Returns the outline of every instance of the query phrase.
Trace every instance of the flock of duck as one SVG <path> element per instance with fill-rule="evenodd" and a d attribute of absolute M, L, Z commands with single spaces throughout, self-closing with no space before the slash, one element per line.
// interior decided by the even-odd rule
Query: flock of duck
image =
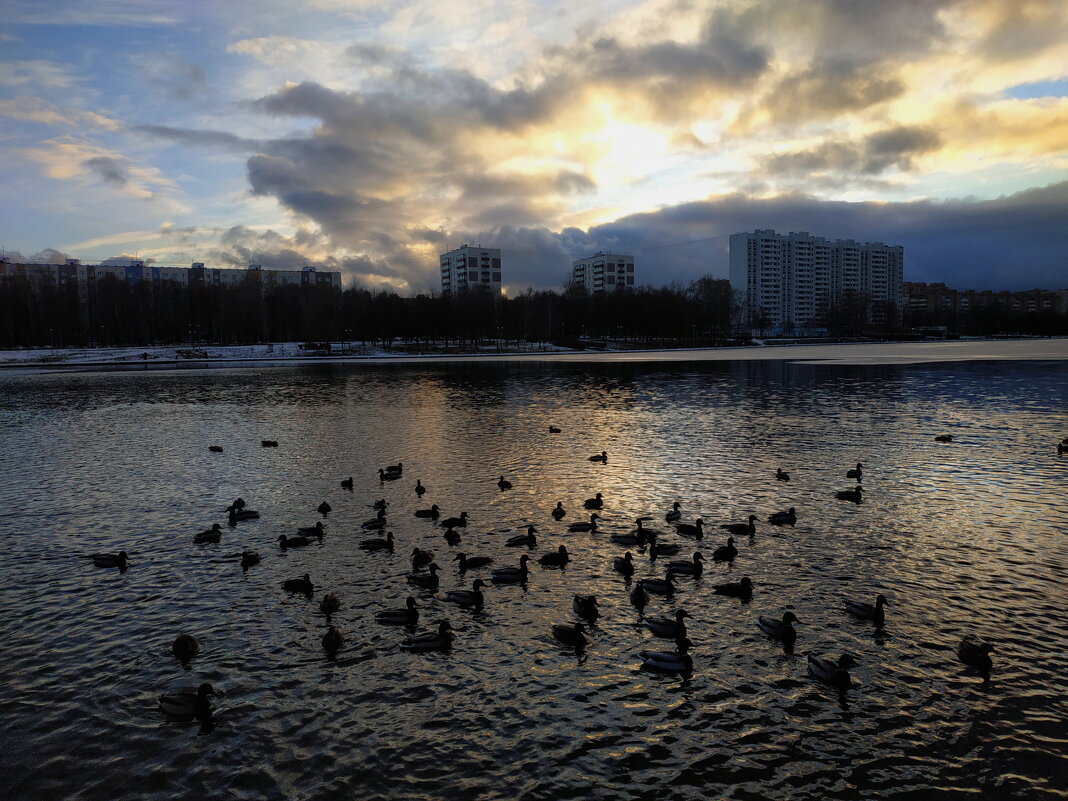
<path fill-rule="evenodd" d="M 696 549 L 689 558 L 667 560 L 663 577 L 640 578 L 629 591 L 629 599 L 653 636 L 674 642 L 674 650 L 641 650 L 642 668 L 690 677 L 694 666 L 686 623 L 690 613 L 680 607 L 672 616 L 644 618 L 644 611 L 653 595 L 672 600 L 678 578 L 701 578 L 706 560 L 702 551 Z M 525 584 L 530 576 L 531 555 L 522 553 L 514 565 L 491 568 L 494 557 L 473 555 L 457 550 L 452 557 L 462 576 L 469 571 L 489 571 L 466 588 L 450 589 L 436 596 L 439 601 L 466 610 L 482 611 L 486 601 L 482 590 L 492 585 Z M 378 624 L 407 626 L 412 636 L 400 642 L 399 648 L 413 652 L 446 650 L 454 643 L 454 631 L 446 618 L 424 633 L 414 633 L 422 611 L 416 598 L 410 595 L 402 608 L 379 610 L 373 617 Z M 658 558 L 679 555 L 684 549 L 683 541 L 665 541 L 670 535 L 648 526 L 653 517 L 637 517 L 634 530 L 610 534 L 611 544 L 635 547 L 655 564 Z M 574 594 L 571 608 L 578 621 L 552 625 L 553 638 L 583 654 L 601 611 L 596 595 Z M 197 690 L 160 695 L 159 707 L 167 716 L 210 722 L 212 686 L 205 682 Z M 849 670 L 858 663 L 846 652 L 835 660 L 807 654 L 807 667 L 813 676 L 844 693 L 852 684 Z M 388 502 L 383 498 L 372 503 L 376 515 L 360 524 L 363 532 L 380 534 L 358 542 L 364 552 L 393 552 L 398 543 L 392 531 L 386 531 Z M 416 547 L 411 551 L 411 571 L 405 577 L 410 585 L 432 593 L 440 589 L 440 569 L 432 552 Z M 470 516 L 465 511 L 454 517 L 444 517 L 437 503 L 414 511 L 414 517 L 427 520 L 443 529 L 443 538 L 450 548 L 459 546 Z M 791 610 L 778 617 L 761 615 L 754 622 L 764 634 L 780 642 L 785 653 L 792 653 L 797 636 L 795 625 L 801 623 Z M 750 514 L 745 522 L 726 523 L 717 527 L 728 535 L 725 543 L 712 550 L 711 561 L 731 563 L 740 554 L 734 537 L 755 537 L 757 516 Z M 341 607 L 341 598 L 335 593 L 323 594 L 319 606 L 329 625 L 321 644 L 329 659 L 335 659 L 345 645 L 345 634 L 330 620 Z M 957 646 L 958 659 L 990 680 L 992 645 L 968 634 Z M 877 631 L 885 628 L 888 599 L 879 593 L 873 603 L 845 600 L 844 613 L 870 622 Z M 702 518 L 683 523 L 681 504 L 676 501 L 663 517 L 678 539 L 701 542 L 707 532 Z M 581 504 L 589 519 L 569 523 L 568 533 L 597 533 L 605 500 L 600 491 Z M 295 536 L 280 535 L 276 543 L 284 551 L 323 541 L 327 528 L 321 523 L 297 529 Z M 755 585 L 747 575 L 738 581 L 713 585 L 714 594 L 751 601 Z M 201 647 L 195 637 L 184 632 L 173 641 L 172 652 L 184 665 L 197 656 Z M 861 505 L 863 498 L 863 465 L 858 463 L 844 475 L 856 481 L 856 488 L 835 493 L 836 499 Z M 230 527 L 261 516 L 240 497 L 225 509 Z M 543 569 L 564 568 L 572 558 L 563 543 L 536 560 Z M 636 568 L 634 553 L 629 550 L 613 558 L 612 566 L 629 587 Z M 90 555 L 96 567 L 128 569 L 129 554 L 122 552 Z M 530 524 L 524 533 L 506 538 L 504 546 L 532 550 L 538 545 L 536 527 Z M 316 588 L 309 574 L 282 583 L 283 590 L 312 598 Z M 768 515 L 767 522 L 774 526 L 794 526 L 798 518 L 794 507 Z M 404 473 L 403 462 L 377 470 L 380 484 L 402 480 Z M 218 523 L 192 537 L 197 544 L 220 543 L 223 531 Z M 246 571 L 261 561 L 259 553 L 244 550 L 239 564 Z M 558 523 L 569 514 L 560 501 L 548 514 Z M 589 457 L 590 462 L 606 464 L 609 457 L 605 451 Z M 513 484 L 502 475 L 496 484 L 502 492 L 512 489 Z M 325 518 L 333 509 L 326 500 L 316 508 Z M 413 490 L 420 499 L 428 489 L 417 479 Z M 351 477 L 341 481 L 341 488 L 353 492 L 355 483 Z M 775 479 L 789 482 L 790 475 L 779 467 Z M 952 442 L 952 436 L 940 435 L 936 441 Z M 276 441 L 262 441 L 263 447 L 277 447 Z M 1060 445 L 1068 451 L 1068 437 Z"/>

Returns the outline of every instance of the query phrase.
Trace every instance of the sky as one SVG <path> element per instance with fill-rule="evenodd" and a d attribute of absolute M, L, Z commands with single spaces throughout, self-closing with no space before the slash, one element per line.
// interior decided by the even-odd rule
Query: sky
<path fill-rule="evenodd" d="M 585 4 L 555 0 L 266 0 L 226 4 L 208 0 L 4 0 L 0 15 L 0 244 L 10 258 L 72 256 L 89 263 L 136 257 L 164 264 L 298 268 L 306 263 L 343 272 L 345 284 L 410 293 L 438 289 L 438 253 L 468 242 L 502 249 L 506 292 L 563 287 L 573 259 L 603 250 L 634 254 L 639 285 L 680 285 L 707 274 L 726 278 L 729 234 L 762 228 L 904 245 L 906 281 L 941 281 L 961 289 L 1068 288 L 1068 4 L 1061 0 L 617 0 Z"/>

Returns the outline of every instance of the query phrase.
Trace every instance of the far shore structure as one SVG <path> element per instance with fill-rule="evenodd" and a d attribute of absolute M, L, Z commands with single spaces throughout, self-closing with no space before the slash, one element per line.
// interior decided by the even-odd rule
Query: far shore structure
<path fill-rule="evenodd" d="M 598 294 L 635 287 L 635 267 L 633 255 L 600 251 L 592 255 L 572 262 L 572 283 L 583 287 L 588 294 Z"/>
<path fill-rule="evenodd" d="M 502 287 L 502 269 L 501 248 L 486 248 L 479 245 L 470 245 L 465 243 L 460 248 L 440 254 L 439 260 L 440 264 L 441 290 L 443 295 L 450 295 L 464 290 L 479 289 L 488 290 L 495 295 L 500 296 Z"/>

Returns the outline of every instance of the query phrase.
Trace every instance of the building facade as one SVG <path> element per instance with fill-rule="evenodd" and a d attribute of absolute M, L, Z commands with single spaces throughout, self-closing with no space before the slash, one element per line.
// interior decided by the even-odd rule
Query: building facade
<path fill-rule="evenodd" d="M 583 287 L 588 294 L 599 294 L 609 291 L 616 291 L 635 285 L 634 259 L 632 255 L 603 252 L 598 252 L 591 256 L 573 261 L 572 282 Z"/>
<path fill-rule="evenodd" d="M 947 319 L 993 308 L 1015 314 L 1036 314 L 1048 312 L 1059 314 L 1068 314 L 1068 289 L 1054 290 L 1035 289 L 1023 291 L 959 290 L 948 287 L 942 283 L 904 282 L 905 309 L 916 321 Z"/>
<path fill-rule="evenodd" d="M 803 333 L 824 330 L 833 311 L 848 305 L 857 308 L 867 324 L 900 323 L 902 305 L 903 247 L 877 243 L 859 243 L 853 240 L 830 240 L 803 232 L 777 233 L 773 229 L 734 234 L 730 238 L 729 275 L 732 289 L 736 291 L 749 327 L 772 333 Z"/>
<path fill-rule="evenodd" d="M 501 250 L 497 248 L 486 248 L 464 244 L 460 248 L 441 254 L 439 258 L 440 266 L 442 295 L 447 295 L 470 289 L 480 288 L 489 291 L 496 296 L 500 295 L 502 286 L 502 269 Z"/>

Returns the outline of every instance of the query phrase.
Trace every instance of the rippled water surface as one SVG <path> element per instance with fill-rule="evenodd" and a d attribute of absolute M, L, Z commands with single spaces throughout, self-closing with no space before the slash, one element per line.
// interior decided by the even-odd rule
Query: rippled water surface
<path fill-rule="evenodd" d="M 1 508 L 6 548 L 1 595 L 4 797 L 21 799 L 204 798 L 651 799 L 1062 798 L 1068 789 L 1067 456 L 1057 457 L 1055 443 L 1068 434 L 1068 367 L 1063 363 L 977 363 L 880 367 L 708 362 L 672 365 L 480 365 L 380 368 L 347 366 L 129 374 L 0 376 Z M 608 540 L 648 513 L 657 529 L 675 499 L 689 521 L 706 521 L 705 555 L 724 542 L 716 526 L 796 506 L 798 525 L 779 529 L 761 522 L 732 565 L 709 563 L 701 579 L 682 578 L 674 600 L 653 597 L 646 616 L 688 609 L 695 667 L 692 679 L 641 671 L 641 649 L 671 647 L 645 629 L 611 560 L 627 549 Z M 565 542 L 574 560 L 562 571 L 534 566 L 527 585 L 490 587 L 483 612 L 462 611 L 418 590 L 422 631 L 448 616 L 457 632 L 452 652 L 413 654 L 398 649 L 406 630 L 374 624 L 375 610 L 403 605 L 412 547 L 434 550 L 445 590 L 466 586 L 486 570 L 458 574 L 453 552 L 491 556 L 495 567 L 518 563 L 519 551 L 503 542 L 529 524 L 538 526 L 537 557 Z M 161 718 L 156 697 L 206 680 L 218 689 L 214 730 Z M 602 610 L 585 656 L 552 640 L 551 624 L 573 621 L 572 594 L 596 593 Z M 805 653 L 836 657 L 845 650 L 856 656 L 855 685 L 843 698 L 808 675 Z M 387 497 L 396 553 L 364 553 L 357 546 L 373 500 Z M 193 545 L 193 533 L 225 520 L 222 508 L 239 495 L 263 516 L 225 530 L 221 545 Z M 990 683 L 956 661 L 955 646 L 966 632 L 996 644 Z M 319 642 L 327 624 L 317 602 L 330 590 L 343 599 L 335 621 L 348 640 L 336 663 L 326 659 Z M 282 553 L 275 540 L 321 518 L 314 510 L 324 498 L 332 504 L 324 543 Z M 460 547 L 449 549 L 436 525 L 412 515 L 431 504 L 471 517 Z M 791 656 L 753 625 L 758 614 L 799 617 L 797 649 Z M 872 600 L 880 592 L 891 600 L 884 633 L 843 613 L 843 599 Z M 604 493 L 604 521 L 597 533 L 566 534 L 594 492 Z M 855 462 L 863 462 L 866 497 L 860 506 L 835 500 Z M 748 575 L 757 587 L 750 604 L 712 594 L 712 585 Z M 129 571 L 95 569 L 82 555 L 124 549 L 132 556 Z M 203 652 L 185 669 L 169 652 L 180 632 L 195 633 Z M 313 600 L 283 592 L 281 581 L 308 573 L 317 587 Z M 663 563 L 637 553 L 638 577 L 663 575 Z M 403 461 L 404 479 L 380 485 L 378 467 Z M 243 574 L 236 560 L 246 547 L 260 551 L 264 561 Z M 548 514 L 559 499 L 569 514 L 558 524 Z M 430 489 L 422 500 L 412 491 L 417 477 Z M 789 484 L 774 479 L 780 465 L 793 475 Z M 586 459 L 605 449 L 606 466 Z M 501 473 L 515 488 L 498 490 Z"/>

